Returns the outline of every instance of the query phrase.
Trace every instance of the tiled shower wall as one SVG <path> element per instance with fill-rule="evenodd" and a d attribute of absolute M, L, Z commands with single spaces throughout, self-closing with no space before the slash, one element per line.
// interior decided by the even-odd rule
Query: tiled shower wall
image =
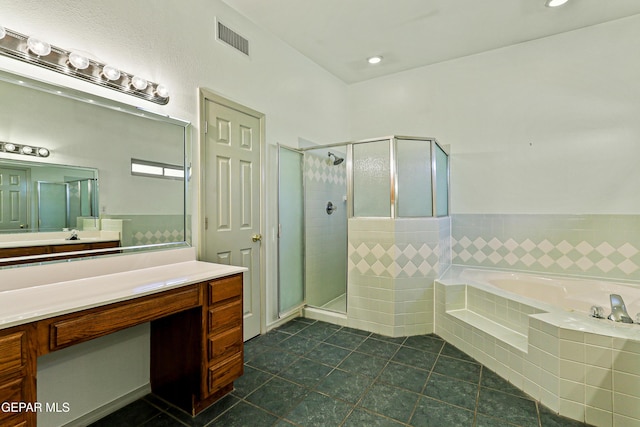
<path fill-rule="evenodd" d="M 640 281 L 640 215 L 570 215 L 516 214 L 454 214 L 452 218 L 451 263 L 486 268 L 495 268 L 596 277 L 618 280 Z"/>
<path fill-rule="evenodd" d="M 344 294 L 346 290 L 346 270 L 347 256 L 346 247 L 347 235 L 346 204 L 346 173 L 345 162 L 339 165 L 333 165 L 333 161 L 328 158 L 327 151 L 323 150 L 321 156 L 309 152 L 305 153 L 304 175 L 305 174 L 305 263 L 306 299 L 308 304 L 317 307 L 322 306 Z M 337 208 L 330 216 L 326 211 L 326 207 L 330 200 Z"/>
<path fill-rule="evenodd" d="M 433 332 L 433 282 L 449 261 L 449 249 L 450 221 L 448 217 L 439 219 L 431 218 L 409 219 L 371 218 L 353 218 L 349 220 L 348 267 L 348 315 L 349 326 L 391 336 L 415 335 Z"/>

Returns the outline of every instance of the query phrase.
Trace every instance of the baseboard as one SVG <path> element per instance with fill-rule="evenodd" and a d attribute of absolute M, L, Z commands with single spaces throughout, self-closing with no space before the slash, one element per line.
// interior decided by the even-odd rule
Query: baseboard
<path fill-rule="evenodd" d="M 126 394 L 92 411 L 64 425 L 64 427 L 83 427 L 101 419 L 123 407 L 143 397 L 151 392 L 151 388 L 150 384 L 147 384 Z"/>

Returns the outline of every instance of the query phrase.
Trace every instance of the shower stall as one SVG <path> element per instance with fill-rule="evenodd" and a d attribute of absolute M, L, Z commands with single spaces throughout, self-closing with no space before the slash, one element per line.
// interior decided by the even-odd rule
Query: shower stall
<path fill-rule="evenodd" d="M 399 219 L 437 218 L 447 216 L 449 208 L 449 180 L 448 153 L 432 138 L 393 136 L 381 138 L 298 149 L 278 145 L 279 183 L 279 225 L 278 236 L 279 264 L 278 291 L 279 315 L 283 316 L 303 306 L 347 314 L 347 290 L 365 270 L 375 272 L 373 282 L 383 277 L 398 264 L 392 254 L 381 253 L 395 250 L 403 245 L 387 245 L 390 234 L 376 234 L 376 219 L 392 224 Z M 348 229 L 352 224 L 358 229 L 355 234 Z M 370 247 L 371 251 L 365 251 L 362 247 Z M 368 234 L 366 227 L 373 227 Z"/>

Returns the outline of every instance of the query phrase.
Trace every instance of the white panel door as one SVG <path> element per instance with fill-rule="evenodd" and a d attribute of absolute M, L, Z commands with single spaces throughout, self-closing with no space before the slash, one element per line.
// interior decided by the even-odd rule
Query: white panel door
<path fill-rule="evenodd" d="M 0 230 L 14 230 L 18 229 L 29 228 L 30 224 L 27 224 L 27 179 L 25 170 L 9 168 L 0 168 Z"/>
<path fill-rule="evenodd" d="M 205 225 L 204 260 L 212 262 L 247 267 L 250 271 L 244 275 L 244 340 L 248 339 L 260 334 L 261 282 L 260 254 L 261 248 L 260 212 L 261 178 L 261 118 L 209 99 L 205 99 L 205 172 Z"/>

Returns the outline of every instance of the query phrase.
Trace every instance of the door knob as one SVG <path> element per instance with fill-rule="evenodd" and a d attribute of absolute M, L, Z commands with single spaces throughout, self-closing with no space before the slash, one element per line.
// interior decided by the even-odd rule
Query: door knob
<path fill-rule="evenodd" d="M 260 234 L 254 234 L 251 238 L 253 242 L 257 242 L 262 240 L 262 235 Z"/>

